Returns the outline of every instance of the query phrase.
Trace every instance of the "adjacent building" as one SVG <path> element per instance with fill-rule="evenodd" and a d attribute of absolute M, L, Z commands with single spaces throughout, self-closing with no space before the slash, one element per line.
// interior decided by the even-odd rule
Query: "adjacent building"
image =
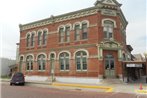
<path fill-rule="evenodd" d="M 41 20 L 26 24 L 19 24 L 20 30 L 20 35 L 18 65 L 20 71 L 27 75 L 49 76 L 53 75 L 56 77 L 61 77 L 68 78 L 72 79 L 73 77 L 88 78 L 95 78 L 99 79 L 106 78 L 122 78 L 122 61 L 131 59 L 131 55 L 132 47 L 126 43 L 126 29 L 128 23 L 121 9 L 121 4 L 115 0 L 97 0 L 92 7 L 78 10 L 73 12 L 62 14 L 64 15 L 55 16 L 51 15 L 49 18 Z"/>

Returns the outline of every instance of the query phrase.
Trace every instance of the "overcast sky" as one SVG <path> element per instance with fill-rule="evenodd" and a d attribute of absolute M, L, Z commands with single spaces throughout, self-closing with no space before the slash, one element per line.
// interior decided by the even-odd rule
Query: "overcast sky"
<path fill-rule="evenodd" d="M 8 58 L 15 59 L 16 55 L 16 45 L 19 41 L 19 24 L 23 24 L 27 23 L 46 18 L 50 17 L 51 15 L 55 15 L 54 16 L 78 10 L 85 8 L 92 7 L 96 0 L 0 0 L 0 45 L 1 51 L 0 56 Z M 146 16 L 146 9 L 147 11 L 146 4 L 146 0 L 116 0 L 122 4 L 122 9 L 126 18 L 129 23 L 127 29 L 127 44 L 131 44 L 134 49 L 132 53 L 143 53 L 146 51 L 147 47 L 146 48 L 147 44 L 146 37 L 147 39 L 146 30 L 146 21 L 147 23 Z"/>

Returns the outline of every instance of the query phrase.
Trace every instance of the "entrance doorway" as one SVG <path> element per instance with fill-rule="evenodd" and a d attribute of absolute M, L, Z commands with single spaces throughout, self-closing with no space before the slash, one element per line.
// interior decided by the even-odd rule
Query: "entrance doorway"
<path fill-rule="evenodd" d="M 108 78 L 114 78 L 115 76 L 115 61 L 113 56 L 111 55 L 106 55 L 105 60 L 105 77 Z"/>

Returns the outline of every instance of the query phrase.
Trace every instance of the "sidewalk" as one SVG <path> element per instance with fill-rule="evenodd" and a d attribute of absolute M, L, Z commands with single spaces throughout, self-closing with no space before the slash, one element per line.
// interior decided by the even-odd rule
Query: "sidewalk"
<path fill-rule="evenodd" d="M 26 81 L 26 84 L 34 84 L 43 85 L 49 87 L 63 89 L 68 89 L 83 90 L 91 91 L 102 92 L 114 92 L 129 93 L 147 94 L 147 84 L 142 84 L 142 90 L 140 90 L 140 84 L 138 83 L 132 83 L 116 82 L 112 83 L 112 81 L 108 82 L 110 81 L 103 81 L 99 84 L 92 84 L 94 85 L 90 84 L 92 85 L 88 84 L 80 84 L 66 83 L 56 82 L 52 83 L 48 81 Z M 2 82 L 8 82 L 11 80 L 9 79 L 1 79 Z"/>

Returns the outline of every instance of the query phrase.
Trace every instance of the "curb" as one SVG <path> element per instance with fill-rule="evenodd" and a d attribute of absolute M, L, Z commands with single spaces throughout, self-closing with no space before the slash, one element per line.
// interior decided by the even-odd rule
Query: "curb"
<path fill-rule="evenodd" d="M 136 90 L 137 93 L 142 94 L 147 94 L 147 90 Z"/>
<path fill-rule="evenodd" d="M 26 85 L 27 83 L 30 84 L 38 84 L 47 85 L 51 85 L 51 82 L 41 82 L 29 81 L 25 81 Z"/>
<path fill-rule="evenodd" d="M 147 94 L 147 86 L 145 87 L 143 87 L 141 91 L 141 89 L 135 91 L 138 93 L 141 94 Z M 144 88 L 144 89 L 143 90 L 143 88 Z"/>
<path fill-rule="evenodd" d="M 71 87 L 75 87 L 84 88 L 97 89 L 104 90 L 106 92 L 113 92 L 113 88 L 112 87 L 102 86 L 86 85 L 76 84 L 72 84 L 58 83 L 45 82 L 41 82 L 29 81 L 25 81 L 26 84 L 40 84 L 45 85 L 58 86 Z M 3 79 L 0 81 L 5 82 L 10 82 L 10 80 L 6 79 L 8 80 Z"/>
<path fill-rule="evenodd" d="M 86 88 L 97 89 L 101 89 L 106 91 L 104 92 L 113 92 L 113 88 L 112 87 L 100 86 L 91 86 L 93 85 L 89 86 L 91 85 L 87 85 L 73 84 L 69 84 L 57 83 L 53 83 L 52 86 L 62 86 L 69 87 L 73 87 Z"/>

